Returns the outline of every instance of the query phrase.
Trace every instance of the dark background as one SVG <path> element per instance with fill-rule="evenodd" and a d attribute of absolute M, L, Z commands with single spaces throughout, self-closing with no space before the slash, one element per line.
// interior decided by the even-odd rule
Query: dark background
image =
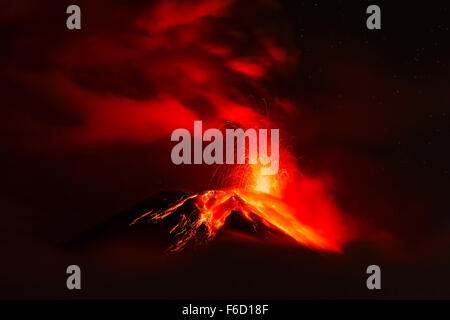
<path fill-rule="evenodd" d="M 431 1 L 424 3 L 377 1 L 382 11 L 382 29 L 371 31 L 365 27 L 367 1 L 281 1 L 280 6 L 272 11 L 270 1 L 235 4 L 230 14 L 236 23 L 267 25 L 266 31 L 298 54 L 298 62 L 263 83 L 274 95 L 288 98 L 296 107 L 296 114 L 283 120 L 292 133 L 291 143 L 303 171 L 309 175 L 330 174 L 336 179 L 335 198 L 342 210 L 361 224 L 360 236 L 346 245 L 342 254 L 318 252 L 290 244 L 241 239 L 224 232 L 212 244 L 171 256 L 163 255 L 161 245 L 120 233 L 100 244 L 73 252 L 62 245 L 82 232 L 100 224 L 153 194 L 166 190 L 200 191 L 208 187 L 209 168 L 177 168 L 171 164 L 169 139 L 160 136 L 148 141 L 133 136 L 91 143 L 64 134 L 64 128 L 82 126 L 84 121 L 70 108 L 61 110 L 60 105 L 77 105 L 69 85 L 54 86 L 54 80 L 41 76 L 59 72 L 71 76 L 76 73 L 59 60 L 66 47 L 93 34 L 111 37 L 125 32 L 127 23 L 153 3 L 119 1 L 79 2 L 82 12 L 82 31 L 68 31 L 65 27 L 65 2 L 9 1 L 1 13 L 2 63 L 1 77 L 2 115 L 0 121 L 0 164 L 2 169 L 0 243 L 1 257 L 0 298 L 235 298 L 450 298 L 450 279 L 448 275 L 450 238 L 449 155 L 449 27 L 450 9 L 447 2 Z M 139 75 L 125 76 L 127 71 L 111 69 L 121 75 L 122 82 L 112 83 L 95 68 L 73 77 L 78 83 L 92 89 L 119 93 L 137 99 L 148 94 L 147 88 L 128 89 L 126 81 L 139 81 Z M 70 264 L 79 264 L 83 273 L 82 292 L 69 292 L 65 286 L 65 268 Z M 382 268 L 382 291 L 371 292 L 365 288 L 365 267 L 376 263 Z"/>

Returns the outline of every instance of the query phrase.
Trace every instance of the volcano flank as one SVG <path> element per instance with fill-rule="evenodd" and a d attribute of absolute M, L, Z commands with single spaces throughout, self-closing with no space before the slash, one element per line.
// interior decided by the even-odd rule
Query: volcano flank
<path fill-rule="evenodd" d="M 143 213 L 164 211 L 171 204 L 192 196 L 194 194 L 177 191 L 167 191 L 156 194 L 115 216 L 107 221 L 81 233 L 63 246 L 67 249 L 77 251 L 95 247 L 113 241 L 135 240 L 156 245 L 161 251 L 170 252 L 178 251 L 175 245 L 176 241 L 180 241 L 180 236 L 172 231 L 181 222 L 187 220 L 198 221 L 199 213 L 192 201 L 188 201 L 162 220 L 154 221 L 149 218 L 142 217 Z M 270 241 L 288 243 L 295 243 L 293 239 L 274 227 L 266 225 L 256 214 L 250 213 L 250 219 L 244 216 L 241 211 L 231 210 L 225 219 L 222 227 L 214 236 L 218 238 L 233 237 L 250 241 Z M 183 250 L 185 247 L 191 248 L 208 242 L 212 240 L 205 225 L 200 225 L 196 230 L 195 235 L 188 239 L 183 245 Z M 238 198 L 232 201 L 239 201 Z"/>

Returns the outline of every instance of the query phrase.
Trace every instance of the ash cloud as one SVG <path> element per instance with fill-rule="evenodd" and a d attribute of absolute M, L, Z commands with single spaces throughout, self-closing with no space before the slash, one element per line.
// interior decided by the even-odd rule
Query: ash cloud
<path fill-rule="evenodd" d="M 49 153 L 55 148 L 69 149 L 124 141 L 146 143 L 168 138 L 174 129 L 182 127 L 189 128 L 195 119 L 201 119 L 217 126 L 227 120 L 249 127 L 261 121 L 267 111 L 267 100 L 274 114 L 285 113 L 288 102 L 277 97 L 267 84 L 274 80 L 296 62 L 296 53 L 288 39 L 277 39 L 267 31 L 276 20 L 263 27 L 265 9 L 275 6 L 266 0 L 249 9 L 234 1 L 157 1 L 147 4 L 140 3 L 126 9 L 120 2 L 100 2 L 96 5 L 81 3 L 83 29 L 78 33 L 43 25 L 41 19 L 54 17 L 57 9 L 43 3 L 36 11 L 30 10 L 28 18 L 34 17 L 34 22 L 27 21 L 20 36 L 10 40 L 9 68 L 3 72 L 14 82 L 16 94 L 8 103 L 9 116 L 21 123 L 10 130 L 18 136 L 26 132 L 32 132 L 30 141 L 19 136 L 19 140 L 26 148 L 35 144 L 37 139 L 46 139 Z M 12 20 L 16 11 L 23 13 L 18 2 L 6 11 L 3 23 L 8 24 L 7 16 Z M 25 45 L 29 54 L 14 55 Z M 103 9 L 114 12 L 106 18 L 99 12 Z M 246 20 L 241 20 L 240 11 L 249 13 Z M 28 33 L 34 24 L 39 24 L 36 31 Z M 26 98 L 18 90 L 27 92 Z M 264 104 L 252 100 L 265 101 Z"/>

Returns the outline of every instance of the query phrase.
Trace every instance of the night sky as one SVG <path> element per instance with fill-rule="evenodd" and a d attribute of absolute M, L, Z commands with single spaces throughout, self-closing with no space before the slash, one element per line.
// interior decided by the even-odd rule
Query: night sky
<path fill-rule="evenodd" d="M 448 146 L 450 135 L 450 5 L 443 1 L 401 3 L 390 1 L 174 1 L 166 8 L 161 1 L 78 1 L 82 14 L 82 30 L 68 31 L 65 25 L 67 1 L 44 1 L 8 0 L 0 14 L 2 45 L 0 141 L 0 163 L 2 170 L 0 244 L 1 253 L 0 298 L 149 298 L 153 299 L 214 298 L 320 299 L 325 298 L 450 298 L 450 214 L 450 154 Z M 270 241 L 235 235 L 231 226 L 210 243 L 173 255 L 165 255 L 166 235 L 151 226 L 135 232 L 112 228 L 107 236 L 71 251 L 63 245 L 90 229 L 107 224 L 115 216 L 132 212 L 148 199 L 161 199 L 160 191 L 200 192 L 210 188 L 214 168 L 207 166 L 174 166 L 170 160 L 170 133 L 174 128 L 190 126 L 198 114 L 208 121 L 221 116 L 208 99 L 209 87 L 219 90 L 230 100 L 247 103 L 255 113 L 267 108 L 274 121 L 282 124 L 283 137 L 305 175 L 329 180 L 330 194 L 346 219 L 355 225 L 355 236 L 344 245 L 342 253 L 318 251 L 280 240 Z M 83 270 L 83 291 L 71 292 L 65 288 L 66 266 L 77 263 Z M 244 77 L 221 63 L 226 56 L 267 67 L 263 76 L 258 68 L 248 70 Z M 382 291 L 367 291 L 365 268 L 372 263 L 382 268 Z M 372 3 L 381 6 L 382 30 L 367 30 L 365 9 Z"/>

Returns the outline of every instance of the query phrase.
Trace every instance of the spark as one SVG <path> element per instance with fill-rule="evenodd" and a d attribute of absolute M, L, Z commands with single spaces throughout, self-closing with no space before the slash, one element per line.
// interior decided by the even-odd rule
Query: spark
<path fill-rule="evenodd" d="M 195 209 L 187 214 L 181 214 L 177 224 L 170 229 L 170 234 L 175 234 L 175 242 L 167 251 L 172 252 L 178 252 L 183 249 L 190 240 L 195 239 L 201 227 L 206 227 L 206 240 L 208 241 L 214 238 L 216 234 L 225 224 L 227 219 L 232 212 L 236 212 L 255 225 L 256 219 L 268 227 L 281 232 L 300 244 L 317 249 L 340 251 L 338 244 L 333 239 L 302 222 L 295 207 L 286 202 L 281 189 L 283 173 L 269 176 L 261 174 L 261 167 L 257 165 L 248 165 L 248 169 L 253 172 L 240 187 L 211 190 L 201 193 L 188 196 L 181 199 L 167 209 L 158 211 L 150 211 L 142 215 L 130 223 L 130 227 L 145 218 L 152 222 L 156 222 L 167 217 L 192 200 Z"/>

